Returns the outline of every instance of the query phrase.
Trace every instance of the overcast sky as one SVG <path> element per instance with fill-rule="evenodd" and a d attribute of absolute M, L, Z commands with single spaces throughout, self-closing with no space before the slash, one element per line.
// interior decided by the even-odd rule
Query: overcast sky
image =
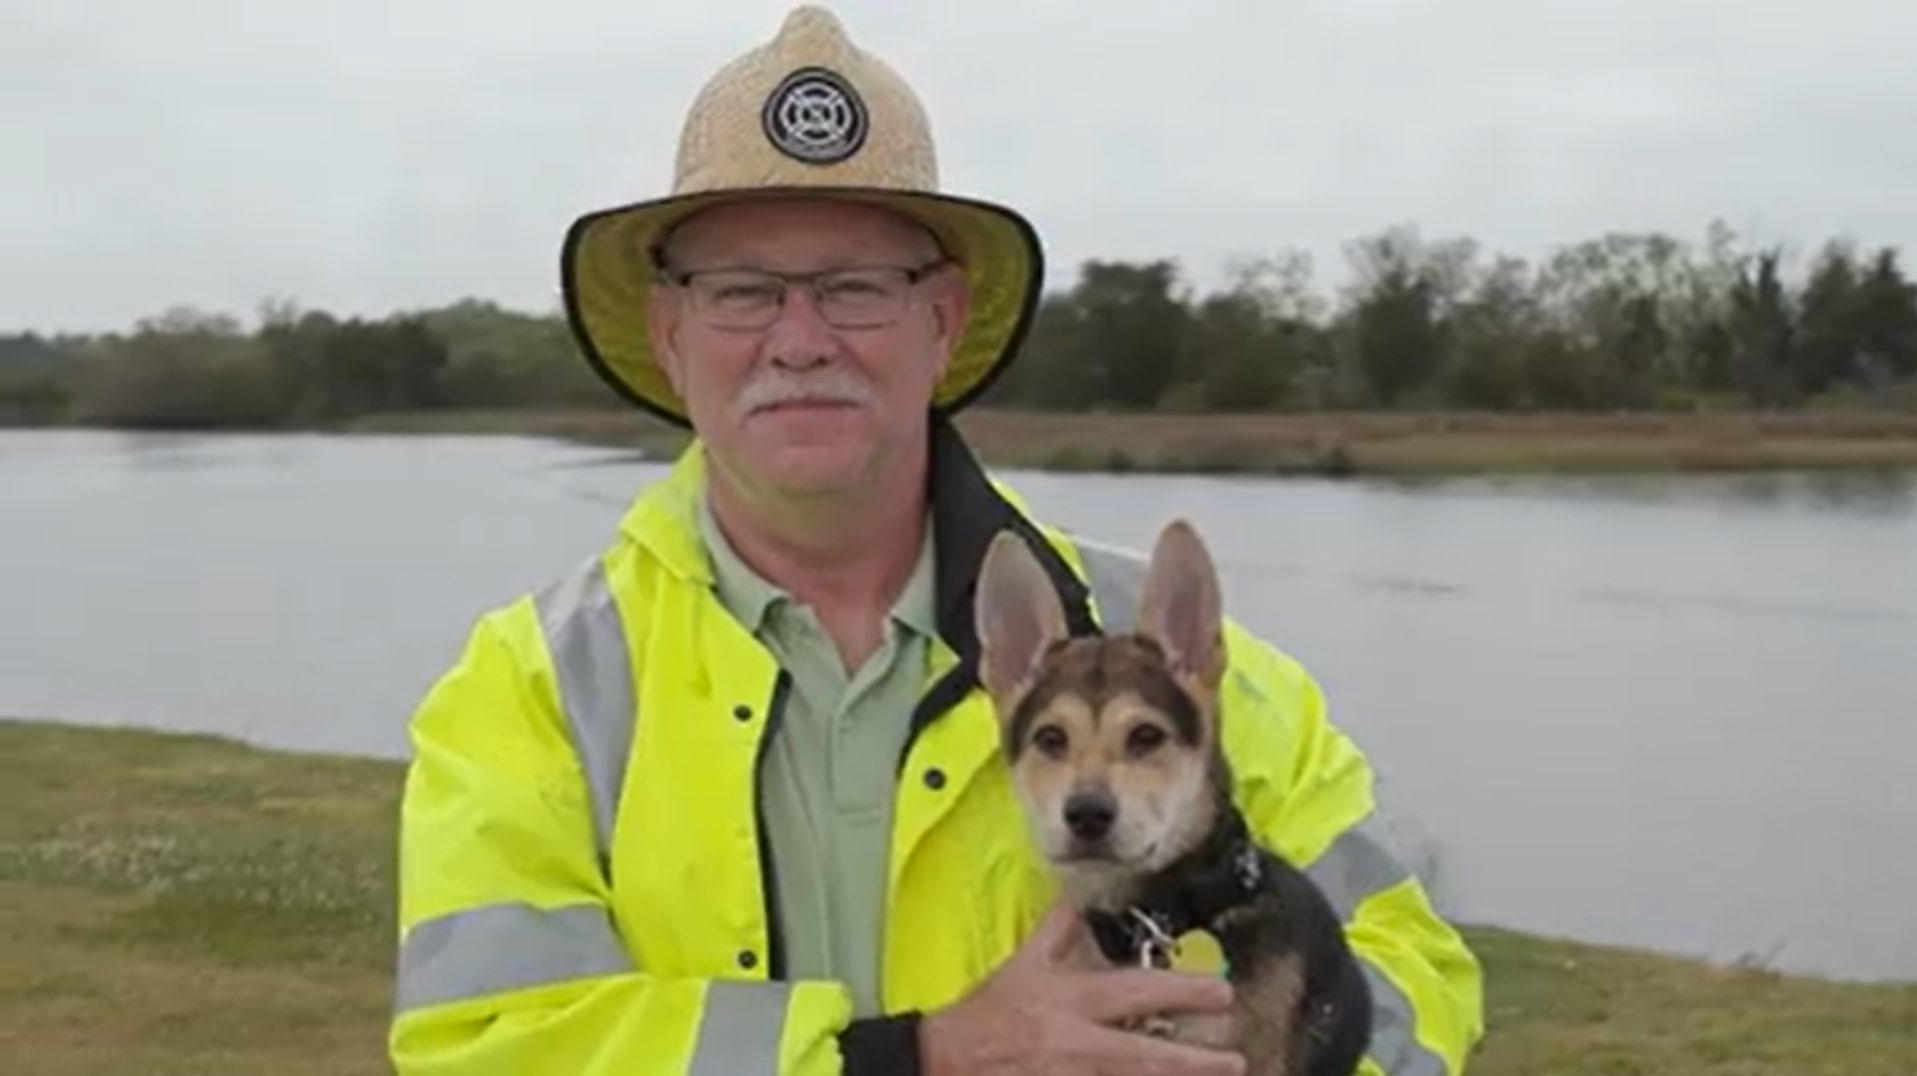
<path fill-rule="evenodd" d="M 971 0 L 970 4 L 848 0 L 836 6 L 857 42 L 889 59 L 917 88 L 932 114 L 948 187 L 1021 205 L 1040 226 L 1060 285 L 1083 258 L 1173 256 L 1207 286 L 1231 256 L 1295 247 L 1312 251 L 1323 277 L 1339 271 L 1342 243 L 1402 220 L 1525 255 L 1611 229 L 1662 229 L 1697 237 L 1714 215 L 1753 235 L 1811 244 L 1834 232 L 1917 251 L 1917 2 L 1897 0 L 1189 0 L 1175 17 L 1164 0 Z M 474 295 L 529 309 L 554 308 L 558 238 L 577 212 L 665 191 L 682 111 L 712 68 L 770 36 L 790 5 L 770 0 L 500 0 L 0 0 L 0 330 L 117 328 L 181 302 L 251 318 L 262 297 L 286 294 L 308 306 L 375 314 Z"/>

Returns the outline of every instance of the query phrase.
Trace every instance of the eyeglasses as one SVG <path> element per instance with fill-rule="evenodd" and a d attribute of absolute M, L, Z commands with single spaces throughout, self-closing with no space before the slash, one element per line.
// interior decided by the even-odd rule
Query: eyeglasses
<path fill-rule="evenodd" d="M 883 327 L 898 320 L 905 312 L 912 288 L 949 262 L 947 258 L 915 267 L 858 267 L 807 273 L 783 273 L 767 270 L 732 268 L 677 272 L 661 269 L 664 280 L 689 292 L 696 315 L 715 328 L 757 330 L 769 327 L 782 311 L 789 287 L 806 286 L 823 320 L 834 327 L 850 329 Z"/>

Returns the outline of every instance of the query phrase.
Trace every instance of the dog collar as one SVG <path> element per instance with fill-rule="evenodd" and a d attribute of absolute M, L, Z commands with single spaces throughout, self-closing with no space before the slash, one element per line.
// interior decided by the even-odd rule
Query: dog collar
<path fill-rule="evenodd" d="M 1235 840 L 1222 860 L 1165 878 L 1163 890 L 1149 886 L 1139 906 L 1175 936 L 1196 928 L 1210 928 L 1227 913 L 1241 906 L 1255 894 L 1263 880 L 1263 871 L 1257 850 L 1247 839 Z"/>
<path fill-rule="evenodd" d="M 1147 882 L 1137 901 L 1121 913 L 1093 910 L 1086 913 L 1089 927 L 1108 960 L 1129 965 L 1169 967 L 1173 940 L 1193 929 L 1212 929 L 1226 914 L 1247 902 L 1263 884 L 1264 872 L 1260 853 L 1240 819 L 1235 816 L 1220 842 L 1202 856 L 1172 866 Z"/>

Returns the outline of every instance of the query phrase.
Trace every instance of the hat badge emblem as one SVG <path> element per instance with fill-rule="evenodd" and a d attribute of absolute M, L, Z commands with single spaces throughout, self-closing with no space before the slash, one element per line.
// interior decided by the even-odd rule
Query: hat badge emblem
<path fill-rule="evenodd" d="M 829 164 L 844 160 L 858 151 L 865 141 L 869 120 L 865 103 L 847 80 L 826 68 L 808 67 L 789 74 L 767 98 L 762 116 L 765 134 L 780 151 L 796 160 L 816 164 Z"/>

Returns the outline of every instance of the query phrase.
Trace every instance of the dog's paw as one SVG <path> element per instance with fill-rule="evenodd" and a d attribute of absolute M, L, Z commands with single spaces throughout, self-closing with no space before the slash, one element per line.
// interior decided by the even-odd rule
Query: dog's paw
<path fill-rule="evenodd" d="M 1240 1044 L 1236 1021 L 1228 1013 L 1206 1014 L 1152 1015 L 1125 1021 L 1121 1026 L 1127 1031 L 1159 1039 L 1223 1049 L 1235 1049 Z"/>
<path fill-rule="evenodd" d="M 1121 1030 L 1154 1038 L 1169 1040 L 1178 1039 L 1179 1024 L 1176 1018 L 1164 1015 L 1147 1015 L 1122 1021 L 1117 1025 Z"/>

